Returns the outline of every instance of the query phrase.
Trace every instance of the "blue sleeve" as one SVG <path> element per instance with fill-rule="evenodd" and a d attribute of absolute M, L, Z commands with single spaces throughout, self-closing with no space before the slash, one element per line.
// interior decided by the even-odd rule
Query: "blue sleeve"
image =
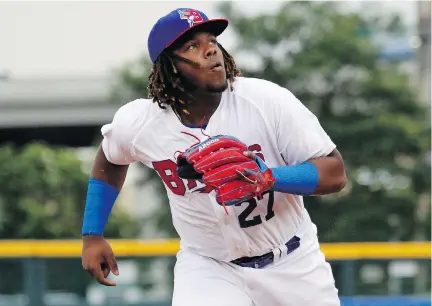
<path fill-rule="evenodd" d="M 92 178 L 90 178 L 89 181 L 85 208 L 82 229 L 82 235 L 103 235 L 105 227 L 111 213 L 112 208 L 117 198 L 120 190 L 104 181 Z"/>
<path fill-rule="evenodd" d="M 311 195 L 315 190 L 318 184 L 319 180 L 319 175 L 318 170 L 314 164 L 310 162 L 305 162 L 299 165 L 289 166 L 284 166 L 271 168 L 273 176 L 276 180 L 274 184 L 274 191 L 285 193 L 300 195 Z M 260 168 L 264 171 L 269 168 L 265 164 L 262 159 L 256 156 L 256 160 Z"/>

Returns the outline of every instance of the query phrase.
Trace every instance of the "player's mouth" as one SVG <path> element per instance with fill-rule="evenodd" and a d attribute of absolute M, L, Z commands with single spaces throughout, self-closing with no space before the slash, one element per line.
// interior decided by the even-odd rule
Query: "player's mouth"
<path fill-rule="evenodd" d="M 217 63 L 213 65 L 212 65 L 210 69 L 211 71 L 216 72 L 223 70 L 223 65 L 221 63 Z"/>

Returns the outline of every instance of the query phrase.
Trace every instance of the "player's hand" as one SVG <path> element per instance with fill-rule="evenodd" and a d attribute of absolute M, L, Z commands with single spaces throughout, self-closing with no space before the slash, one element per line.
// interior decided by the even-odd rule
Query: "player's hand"
<path fill-rule="evenodd" d="M 250 151 L 246 151 L 242 153 L 247 157 L 250 158 L 255 161 L 257 160 L 255 153 L 254 153 Z"/>
<path fill-rule="evenodd" d="M 256 154 L 251 151 L 246 151 L 242 153 L 247 157 L 253 160 L 257 163 L 259 167 L 262 171 L 266 171 L 269 168 L 261 158 L 256 155 Z M 270 189 L 273 189 L 274 187 L 274 182 L 273 182 Z"/>
<path fill-rule="evenodd" d="M 113 252 L 111 247 L 107 241 L 101 236 L 83 236 L 82 263 L 83 269 L 87 272 L 93 277 L 101 284 L 107 286 L 116 286 L 116 283 L 107 279 L 107 278 L 111 271 L 115 276 L 119 275 L 117 263 Z"/>
<path fill-rule="evenodd" d="M 246 151 L 242 153 L 247 157 L 253 160 L 257 163 L 259 167 L 262 171 L 266 171 L 268 168 L 268 167 L 260 157 L 259 157 L 254 153 L 250 151 Z"/>

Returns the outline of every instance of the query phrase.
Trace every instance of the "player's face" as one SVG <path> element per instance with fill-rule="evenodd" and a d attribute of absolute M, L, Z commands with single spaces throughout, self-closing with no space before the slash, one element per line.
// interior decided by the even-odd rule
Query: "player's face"
<path fill-rule="evenodd" d="M 192 61 L 197 64 L 197 66 L 181 61 L 176 61 L 176 66 L 181 74 L 201 90 L 209 92 L 223 92 L 227 87 L 227 81 L 223 55 L 217 43 L 216 37 L 209 33 L 203 32 L 199 32 L 190 35 L 174 52 L 179 56 Z"/>

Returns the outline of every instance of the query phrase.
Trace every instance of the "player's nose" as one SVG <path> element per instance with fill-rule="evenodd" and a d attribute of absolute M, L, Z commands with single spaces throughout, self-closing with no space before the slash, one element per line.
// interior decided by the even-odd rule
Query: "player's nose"
<path fill-rule="evenodd" d="M 209 46 L 205 53 L 206 58 L 212 57 L 213 56 L 217 54 L 217 50 L 215 46 L 211 45 L 213 46 Z"/>

